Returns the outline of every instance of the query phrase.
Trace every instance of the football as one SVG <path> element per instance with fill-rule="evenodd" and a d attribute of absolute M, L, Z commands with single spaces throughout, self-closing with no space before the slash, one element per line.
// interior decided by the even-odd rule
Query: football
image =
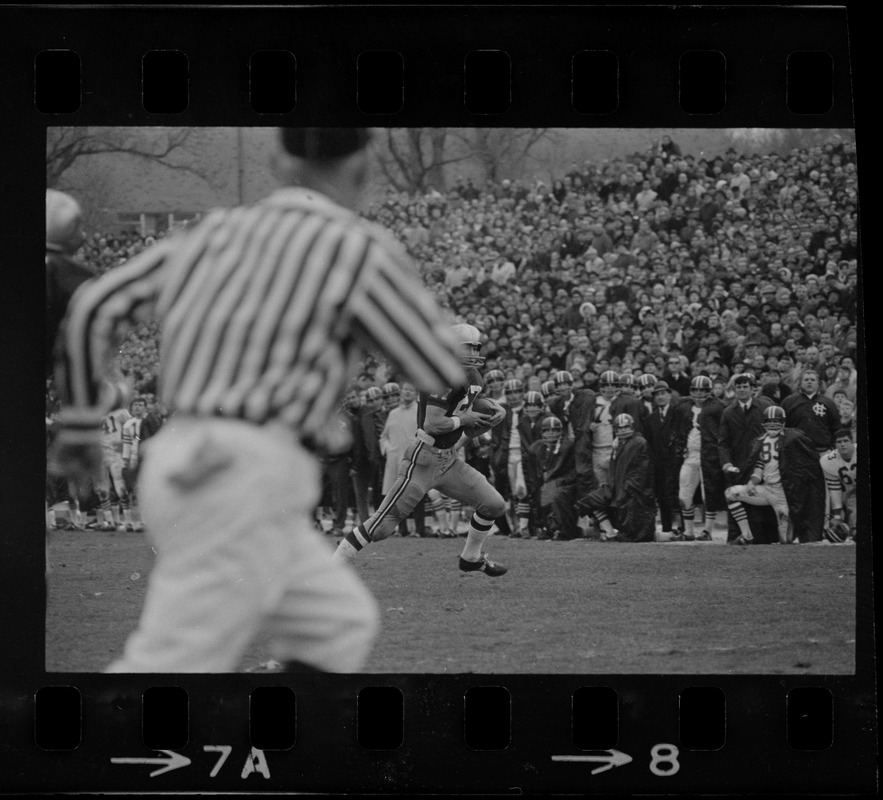
<path fill-rule="evenodd" d="M 490 401 L 482 397 L 478 397 L 472 404 L 472 410 L 478 413 L 492 415 L 495 413 L 495 408 Z"/>
<path fill-rule="evenodd" d="M 482 414 L 493 415 L 495 410 L 491 403 L 486 399 L 479 397 L 472 403 L 471 410 Z M 490 430 L 492 426 L 485 424 L 477 424 L 475 425 L 465 426 L 463 430 L 465 435 L 470 438 L 475 438 Z"/>

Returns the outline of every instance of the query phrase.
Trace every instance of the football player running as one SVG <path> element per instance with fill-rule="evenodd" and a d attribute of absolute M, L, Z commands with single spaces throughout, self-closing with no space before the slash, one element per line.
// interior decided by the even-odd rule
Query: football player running
<path fill-rule="evenodd" d="M 463 435 L 473 437 L 500 423 L 505 417 L 505 407 L 482 394 L 484 385 L 478 369 L 486 360 L 481 355 L 481 334 L 475 326 L 459 323 L 452 327 L 461 345 L 462 363 L 466 369 L 467 383 L 438 394 L 419 393 L 417 414 L 418 428 L 414 442 L 406 450 L 400 465 L 397 480 L 373 515 L 353 529 L 340 543 L 335 553 L 336 559 L 351 559 L 369 543 L 386 539 L 394 532 L 400 520 L 406 518 L 423 496 L 433 489 L 474 508 L 464 546 L 459 559 L 459 569 L 464 572 L 480 571 L 494 578 L 508 572 L 507 567 L 491 560 L 481 548 L 496 520 L 506 512 L 506 501 L 480 472 L 458 457 L 455 447 Z M 495 410 L 493 414 L 479 413 L 472 408 L 479 395 Z"/>

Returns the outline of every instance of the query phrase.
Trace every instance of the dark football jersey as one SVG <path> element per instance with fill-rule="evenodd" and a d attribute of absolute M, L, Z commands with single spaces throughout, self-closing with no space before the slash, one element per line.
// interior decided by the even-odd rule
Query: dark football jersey
<path fill-rule="evenodd" d="M 426 417 L 427 406 L 431 405 L 443 408 L 445 416 L 452 417 L 456 413 L 470 409 L 477 396 L 482 392 L 484 385 L 483 380 L 478 370 L 473 367 L 466 367 L 467 384 L 450 389 L 444 393 L 437 393 L 429 394 L 420 392 L 418 396 L 418 405 L 417 416 L 418 428 L 423 429 Z M 462 435 L 462 427 L 455 430 L 434 436 L 436 446 L 442 449 L 452 448 L 460 439 Z"/>

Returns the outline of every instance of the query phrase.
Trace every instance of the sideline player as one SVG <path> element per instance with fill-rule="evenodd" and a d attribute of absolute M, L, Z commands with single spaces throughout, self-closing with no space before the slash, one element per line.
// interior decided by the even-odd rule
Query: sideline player
<path fill-rule="evenodd" d="M 825 482 L 819 459 L 809 436 L 795 428 L 786 428 L 786 413 L 782 407 L 770 406 L 764 410 L 764 435 L 756 440 L 752 449 L 753 471 L 748 484 L 729 488 L 730 499 L 752 504 L 772 506 L 777 516 L 780 544 L 799 540 L 803 544 L 819 544 L 824 542 L 823 536 L 825 501 Z"/>
<path fill-rule="evenodd" d="M 137 476 L 140 470 L 141 444 L 142 438 L 141 434 L 143 421 L 147 413 L 146 400 L 142 397 L 135 397 L 130 404 L 130 418 L 124 423 L 122 431 L 122 456 L 123 466 L 122 473 L 128 495 L 130 513 L 134 522 L 127 520 L 125 526 L 127 531 L 144 532 L 144 526 L 140 519 L 140 511 L 137 498 Z"/>
<path fill-rule="evenodd" d="M 593 468 L 598 486 L 606 481 L 614 440 L 611 405 L 618 392 L 619 377 L 618 373 L 612 370 L 605 370 L 600 377 L 600 392 L 596 397 L 596 403 L 590 428 L 592 439 L 592 450 Z"/>
<path fill-rule="evenodd" d="M 80 291 L 72 302 L 67 325 L 67 348 L 58 373 L 68 406 L 62 412 L 57 458 L 74 475 L 94 472 L 99 422 L 111 406 L 101 393 L 103 369 L 129 326 L 151 316 L 159 318 L 164 351 L 160 375 L 163 404 L 174 413 L 147 443 L 138 487 L 148 536 L 157 553 L 139 626 L 110 672 L 233 672 L 259 629 L 269 635 L 271 656 L 289 671 L 356 672 L 363 666 L 378 631 L 377 604 L 352 569 L 332 559 L 333 550 L 310 521 L 321 490 L 317 451 L 333 452 L 345 446 L 335 412 L 356 366 L 367 352 L 378 351 L 426 392 L 461 383 L 464 375 L 447 319 L 423 286 L 412 262 L 391 235 L 356 215 L 370 177 L 367 128 L 281 128 L 273 168 L 283 187 L 255 205 L 209 211 L 196 226 L 157 243 Z"/>
<path fill-rule="evenodd" d="M 760 439 L 761 444 L 759 454 L 754 464 L 751 476 L 746 484 L 730 486 L 726 491 L 728 502 L 772 507 L 777 517 L 780 544 L 790 544 L 794 540 L 790 525 L 790 516 L 788 504 L 782 484 L 782 476 L 780 466 L 780 437 L 785 427 L 785 412 L 780 406 L 770 406 L 764 410 L 763 426 L 765 433 Z M 753 541 L 753 534 L 742 534 L 747 543 Z"/>
<path fill-rule="evenodd" d="M 692 402 L 683 402 L 678 407 L 679 414 L 677 439 L 679 448 L 684 454 L 684 460 L 679 473 L 679 490 L 678 497 L 684 522 L 684 536 L 685 540 L 711 541 L 718 512 L 726 510 L 726 500 L 724 494 L 724 477 L 719 458 L 718 437 L 723 405 L 712 393 L 713 383 L 709 376 L 697 375 L 692 379 L 690 393 Z M 695 536 L 696 494 L 700 487 L 704 513 L 704 527 L 699 535 Z"/>
<path fill-rule="evenodd" d="M 103 468 L 94 486 L 99 499 L 99 508 L 96 514 L 96 529 L 105 531 L 116 530 L 124 531 L 128 526 L 132 526 L 129 497 L 123 472 L 124 465 L 123 454 L 123 431 L 125 424 L 133 417 L 127 408 L 117 408 L 105 415 L 101 424 L 101 440 L 104 461 Z M 116 504 L 112 502 L 111 492 L 115 493 L 122 515 L 121 520 Z"/>
<path fill-rule="evenodd" d="M 848 526 L 850 540 L 854 539 L 857 516 L 856 505 L 856 493 L 857 449 L 850 430 L 845 428 L 837 431 L 835 435 L 835 449 L 821 456 L 821 465 L 825 478 L 829 502 L 831 523 L 842 522 Z M 838 533 L 836 524 L 830 524 L 824 534 L 827 540 L 837 543 L 844 543 L 846 539 Z"/>
<path fill-rule="evenodd" d="M 480 333 L 473 325 L 457 324 L 452 327 L 461 348 L 462 362 L 466 369 L 467 381 L 441 393 L 419 393 L 417 416 L 418 428 L 415 439 L 405 452 L 399 467 L 398 478 L 381 505 L 370 518 L 357 526 L 340 543 L 334 555 L 341 560 L 350 560 L 369 543 L 387 539 L 430 489 L 436 489 L 450 497 L 474 508 L 458 567 L 463 572 L 480 571 L 495 578 L 508 572 L 506 567 L 491 560 L 481 548 L 495 521 L 506 512 L 506 501 L 480 472 L 458 457 L 455 446 L 472 425 L 497 425 L 505 416 L 505 408 L 494 400 L 495 413 L 491 416 L 474 411 L 473 403 L 483 390 L 482 377 L 476 368 L 482 365 Z"/>
<path fill-rule="evenodd" d="M 656 507 L 653 483 L 653 473 L 647 441 L 636 429 L 635 421 L 630 414 L 623 413 L 614 417 L 613 424 L 616 441 L 608 469 L 608 477 L 599 486 L 577 501 L 576 506 L 578 513 L 592 514 L 601 532 L 601 541 L 630 542 L 654 542 Z"/>

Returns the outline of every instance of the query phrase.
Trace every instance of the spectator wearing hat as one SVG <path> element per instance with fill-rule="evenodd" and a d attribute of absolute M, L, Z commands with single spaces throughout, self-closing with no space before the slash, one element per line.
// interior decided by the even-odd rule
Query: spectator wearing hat
<path fill-rule="evenodd" d="M 734 376 L 732 383 L 735 395 L 733 402 L 722 411 L 718 439 L 719 456 L 727 486 L 744 485 L 750 479 L 755 463 L 752 459 L 753 444 L 763 433 L 764 409 L 772 404 L 767 397 L 754 398 L 755 379 L 749 374 L 741 373 Z M 778 541 L 778 530 L 776 516 L 770 507 L 748 506 L 731 501 L 728 505 L 729 515 L 728 543 L 770 543 Z"/>
<path fill-rule="evenodd" d="M 654 476 L 654 491 L 658 508 L 662 537 L 662 541 L 680 537 L 680 506 L 678 498 L 679 483 L 678 478 L 683 458 L 683 451 L 675 447 L 676 423 L 677 414 L 672 399 L 672 392 L 666 381 L 660 380 L 651 388 L 654 408 L 646 417 L 644 428 L 650 452 Z"/>

